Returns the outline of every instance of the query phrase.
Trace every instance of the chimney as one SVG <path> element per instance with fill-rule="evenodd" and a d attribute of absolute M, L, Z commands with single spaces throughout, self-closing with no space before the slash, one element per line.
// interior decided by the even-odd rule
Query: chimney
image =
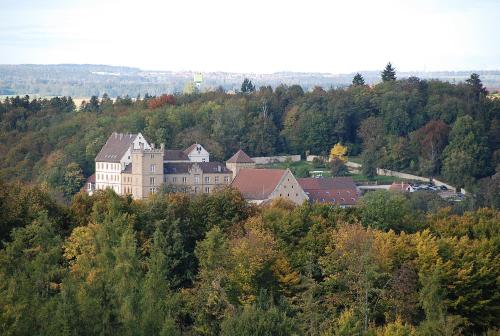
<path fill-rule="evenodd" d="M 151 143 L 151 148 L 154 149 L 155 149 L 155 144 L 153 143 Z"/>
<path fill-rule="evenodd" d="M 117 133 L 115 132 L 113 132 L 115 140 L 116 138 L 117 140 Z"/>
<path fill-rule="evenodd" d="M 165 144 L 163 143 L 161 143 L 160 146 L 161 151 L 163 152 L 165 148 Z"/>
<path fill-rule="evenodd" d="M 120 139 L 121 142 L 121 139 L 122 141 L 123 135 L 121 132 L 119 135 Z"/>

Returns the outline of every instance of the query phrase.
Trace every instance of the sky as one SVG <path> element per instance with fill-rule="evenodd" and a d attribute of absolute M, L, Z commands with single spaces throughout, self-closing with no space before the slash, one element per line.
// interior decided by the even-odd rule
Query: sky
<path fill-rule="evenodd" d="M 343 0 L 304 0 L 300 1 L 288 0 L 139 0 L 0 0 L 0 64 L 44 64 L 75 63 L 116 65 L 138 67 L 145 70 L 202 71 L 215 71 L 265 73 L 284 71 L 340 73 L 382 69 L 389 60 L 400 71 L 475 70 L 500 70 L 500 0 Z"/>

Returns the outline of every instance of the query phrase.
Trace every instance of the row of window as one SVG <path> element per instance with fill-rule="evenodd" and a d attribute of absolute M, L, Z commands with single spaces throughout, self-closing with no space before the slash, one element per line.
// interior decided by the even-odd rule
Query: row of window
<path fill-rule="evenodd" d="M 97 173 L 96 175 L 97 181 L 113 181 L 117 182 L 120 180 L 119 175 L 115 175 L 101 174 Z M 164 176 L 164 183 L 172 182 L 170 183 L 176 184 L 178 180 L 176 176 L 170 178 L 170 182 L 169 180 L 168 176 Z M 132 177 L 124 175 L 123 180 L 124 183 L 132 183 Z M 150 185 L 156 185 L 156 177 L 150 177 Z M 211 179 L 209 176 L 205 176 L 204 179 L 205 184 L 211 183 Z M 220 178 L 221 177 L 218 176 L 214 177 L 214 184 L 220 184 Z M 195 185 L 200 183 L 200 176 L 196 175 L 194 181 Z M 230 176 L 224 176 L 224 183 L 228 184 L 230 181 Z M 182 177 L 181 179 L 183 184 L 187 184 L 187 177 Z"/>
<path fill-rule="evenodd" d="M 114 170 L 119 171 L 120 169 L 120 163 L 107 163 L 97 162 L 96 165 L 97 170 Z"/>
<path fill-rule="evenodd" d="M 119 180 L 119 175 L 115 175 L 101 174 L 97 173 L 99 174 L 96 174 L 96 180 L 99 181 L 114 181 L 118 182 L 120 179 Z"/>
<path fill-rule="evenodd" d="M 109 186 L 111 185 L 101 185 L 97 184 L 96 186 L 96 190 L 103 190 L 108 188 L 112 188 L 115 192 L 119 192 L 119 186 L 113 185 Z"/>
<path fill-rule="evenodd" d="M 178 178 L 175 176 L 169 178 L 168 176 L 164 176 L 164 183 L 167 183 L 172 182 L 170 183 L 175 184 L 178 182 Z M 211 183 L 211 179 L 210 176 L 205 176 L 204 179 L 204 183 L 207 184 Z M 194 179 L 194 183 L 196 184 L 200 184 L 200 176 L 196 175 Z M 214 177 L 214 181 L 215 185 L 220 183 L 220 178 L 221 177 L 218 176 Z M 230 177 L 228 176 L 224 176 L 224 183 L 228 184 L 230 181 Z M 182 182 L 183 184 L 187 184 L 187 177 L 182 177 Z"/>
<path fill-rule="evenodd" d="M 210 193 L 210 187 L 205 187 L 204 190 L 205 193 Z M 194 193 L 198 193 L 199 189 L 199 188 L 195 186 L 194 189 Z"/>

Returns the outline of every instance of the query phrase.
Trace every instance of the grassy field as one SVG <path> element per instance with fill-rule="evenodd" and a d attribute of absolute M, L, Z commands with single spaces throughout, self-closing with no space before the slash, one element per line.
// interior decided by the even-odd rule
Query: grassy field
<path fill-rule="evenodd" d="M 357 156 L 349 156 L 348 159 L 351 163 L 352 162 L 356 163 L 361 164 L 361 156 L 359 155 Z"/>
<path fill-rule="evenodd" d="M 313 172 L 322 172 L 322 177 L 331 177 L 331 174 L 328 168 L 324 167 L 314 168 L 311 162 L 303 161 L 297 162 L 290 162 L 276 163 L 265 165 L 258 165 L 259 168 L 284 169 L 289 168 L 298 177 L 302 177 L 300 172 L 307 170 L 311 176 Z M 365 176 L 361 174 L 349 174 L 353 179 L 357 183 L 365 182 L 381 184 L 391 184 L 395 181 L 399 181 L 402 179 L 391 176 L 377 176 L 370 180 Z M 356 162 L 350 156 L 349 160 Z"/>

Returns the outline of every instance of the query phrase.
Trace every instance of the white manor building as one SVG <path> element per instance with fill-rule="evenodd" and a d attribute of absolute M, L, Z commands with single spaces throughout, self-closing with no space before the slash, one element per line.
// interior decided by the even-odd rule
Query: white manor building
<path fill-rule="evenodd" d="M 166 150 L 163 144 L 158 148 L 148 142 L 141 133 L 135 134 L 129 134 L 113 133 L 108 139 L 96 158 L 95 174 L 88 179 L 87 192 L 91 193 L 95 190 L 112 189 L 119 195 L 131 195 L 135 199 L 143 199 L 156 192 L 165 184 L 176 190 L 199 193 L 210 193 L 221 187 L 231 183 L 233 173 L 222 163 L 210 162 L 210 153 L 200 144 L 194 144 L 184 150 Z"/>

